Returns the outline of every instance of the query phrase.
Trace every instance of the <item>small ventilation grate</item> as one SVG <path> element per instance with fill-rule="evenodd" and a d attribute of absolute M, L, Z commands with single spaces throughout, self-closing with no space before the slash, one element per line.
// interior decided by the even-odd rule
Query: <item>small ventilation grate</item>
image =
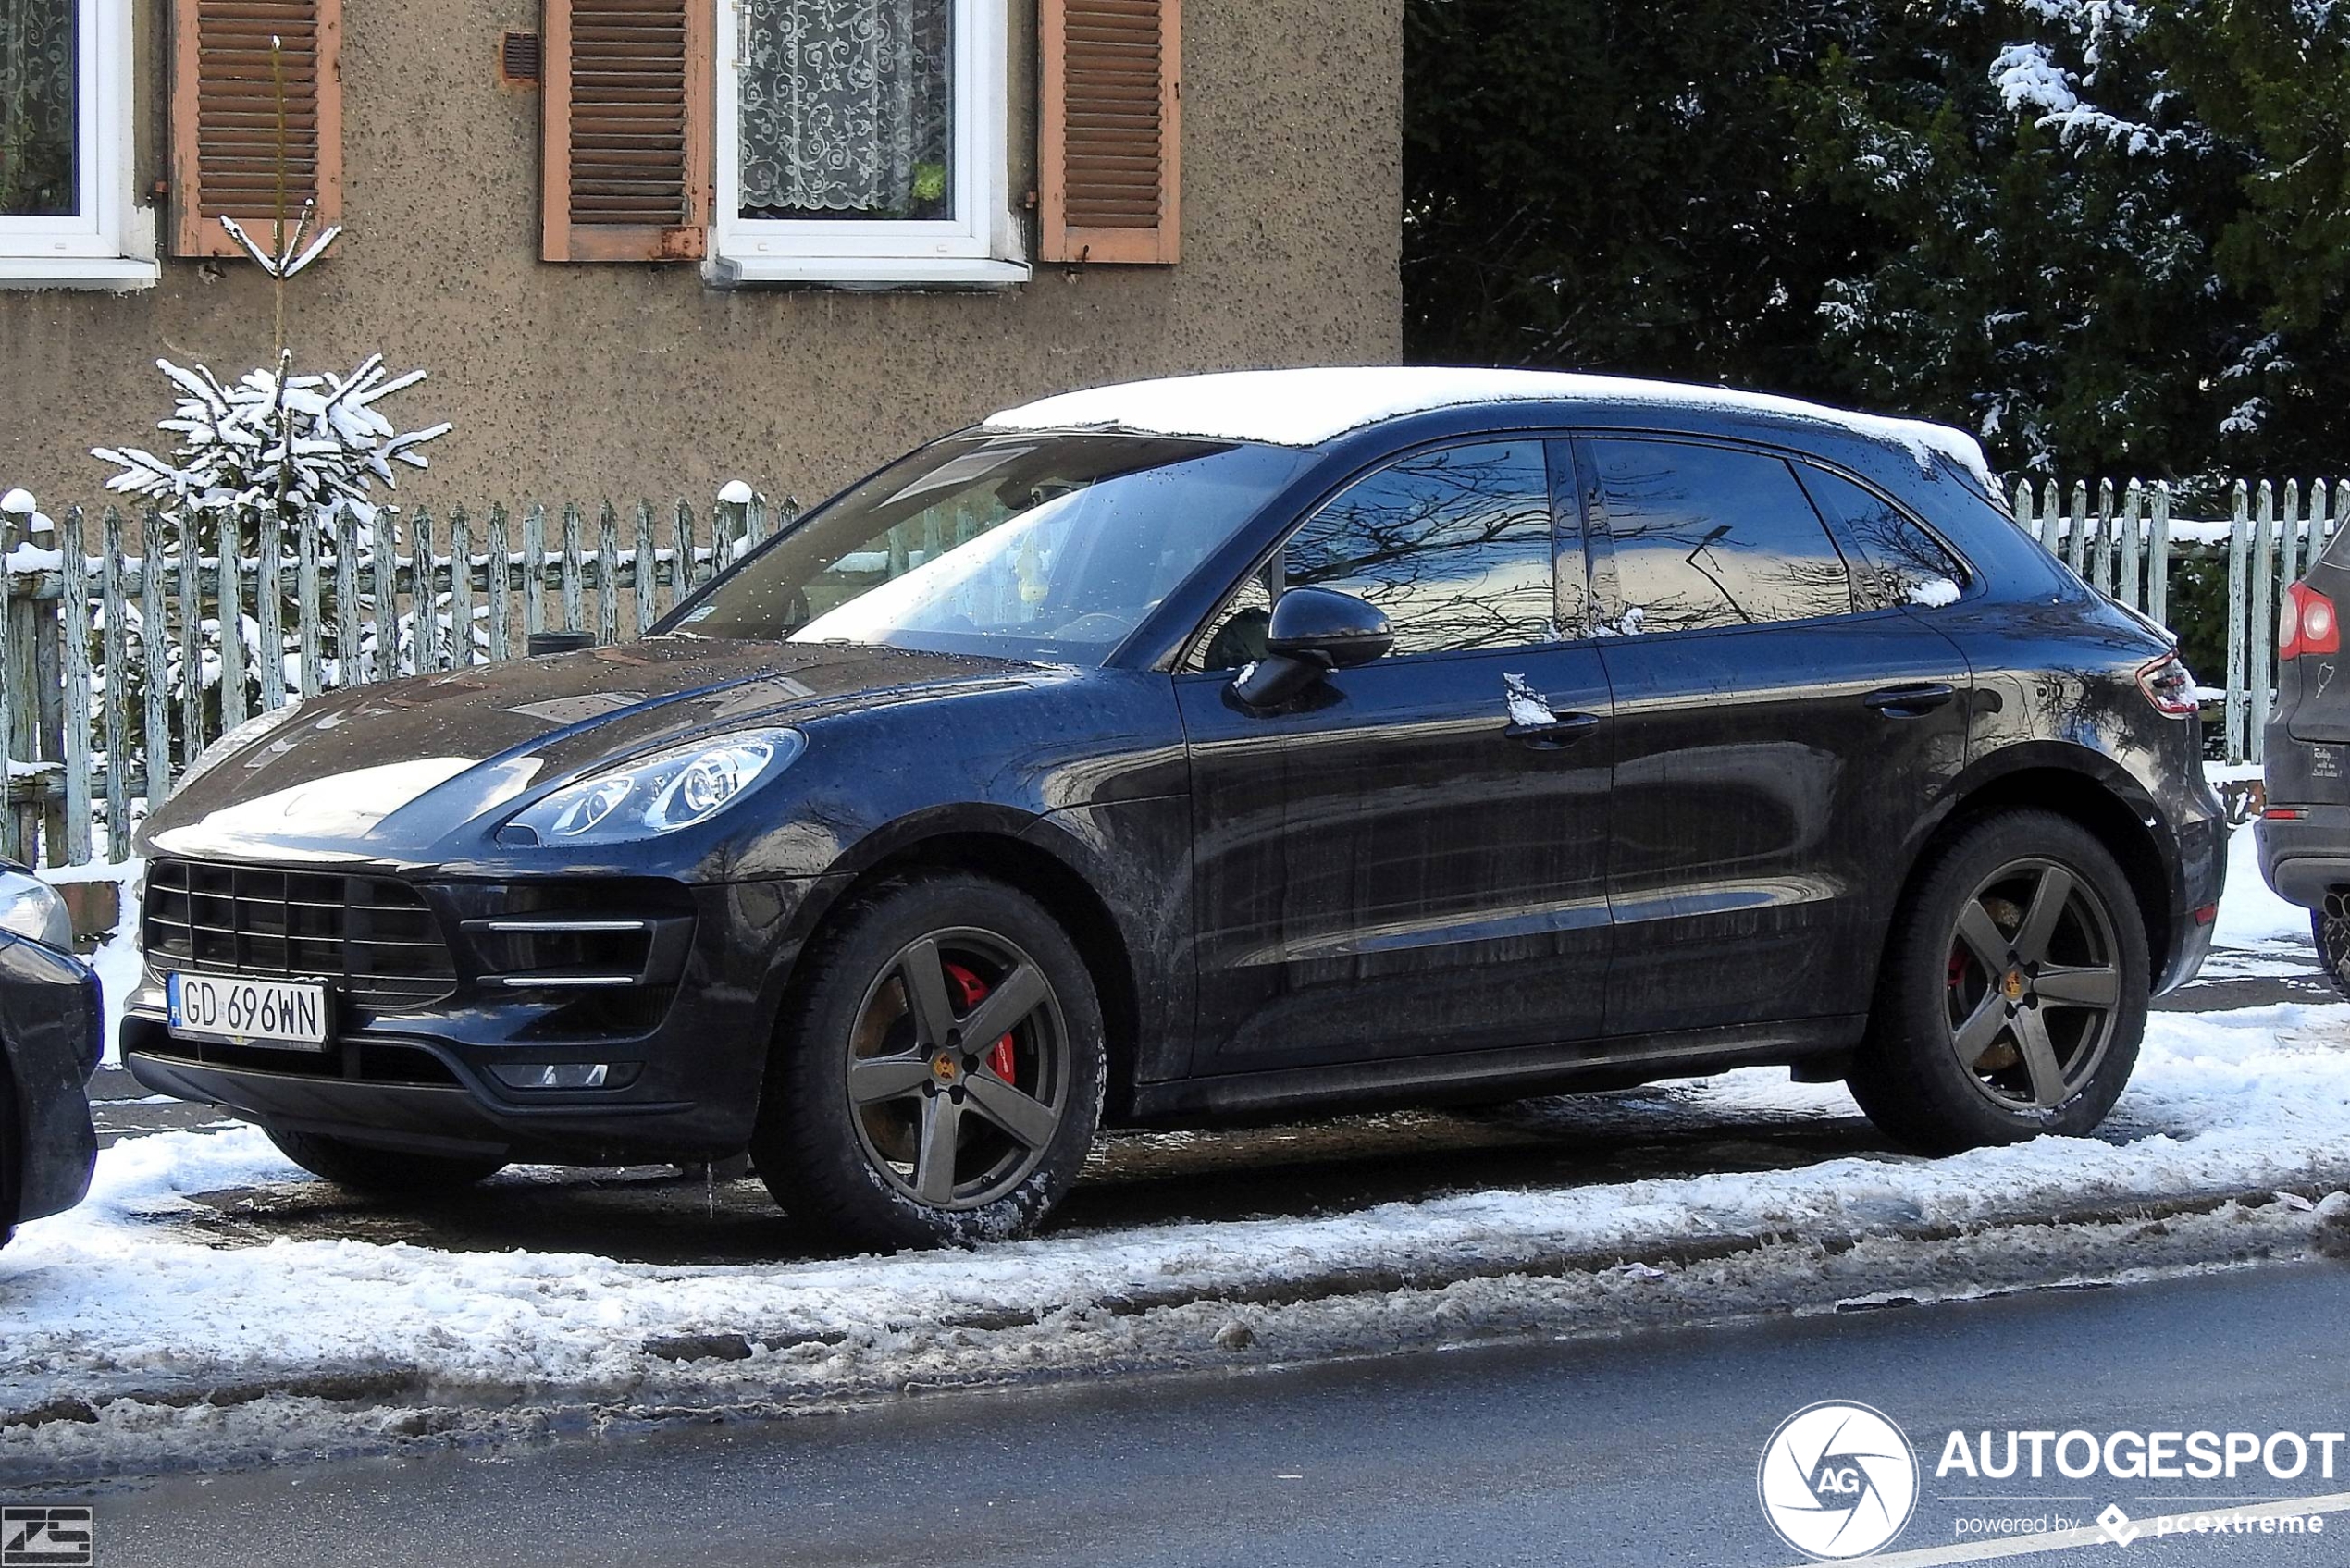
<path fill-rule="evenodd" d="M 501 80 L 508 85 L 538 85 L 543 79 L 542 36 L 533 31 L 507 31 L 501 35 L 500 67 Z"/>

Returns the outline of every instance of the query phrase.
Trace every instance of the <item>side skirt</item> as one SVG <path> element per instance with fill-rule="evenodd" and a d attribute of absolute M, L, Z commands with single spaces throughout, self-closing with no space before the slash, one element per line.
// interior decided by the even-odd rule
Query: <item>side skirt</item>
<path fill-rule="evenodd" d="M 1824 1081 L 1861 1039 L 1865 1013 L 1555 1045 L 1431 1056 L 1213 1076 L 1135 1086 L 1132 1121 L 1142 1125 L 1253 1119 L 1292 1110 L 1329 1111 L 1485 1102 L 1537 1095 L 1615 1090 L 1677 1077 L 1701 1076 L 1749 1066 L 1797 1066 L 1800 1081 Z"/>

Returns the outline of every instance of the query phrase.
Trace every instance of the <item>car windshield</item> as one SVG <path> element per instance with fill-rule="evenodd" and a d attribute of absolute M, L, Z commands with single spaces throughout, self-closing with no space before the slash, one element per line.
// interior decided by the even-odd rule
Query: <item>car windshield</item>
<path fill-rule="evenodd" d="M 1094 433 L 958 436 L 928 446 L 860 484 L 728 574 L 665 629 L 711 637 L 849 642 L 1099 665 L 1204 559 L 1259 511 L 1298 468 L 1305 454 L 1273 447 Z"/>

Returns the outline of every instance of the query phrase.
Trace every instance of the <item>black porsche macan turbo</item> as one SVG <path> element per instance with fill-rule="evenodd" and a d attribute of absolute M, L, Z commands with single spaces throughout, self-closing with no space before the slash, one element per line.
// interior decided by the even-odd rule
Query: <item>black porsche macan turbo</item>
<path fill-rule="evenodd" d="M 1849 1085 L 1889 1135 L 1928 1153 L 2095 1127 L 2124 1087 L 2152 993 L 2189 979 L 2204 957 L 2223 872 L 2223 814 L 2201 775 L 2192 684 L 2162 632 L 2085 587 L 1998 511 L 1972 442 L 1952 431 L 1695 389 L 1587 377 L 1387 369 L 1203 377 L 1050 399 L 926 447 L 859 484 L 735 567 L 637 643 L 341 691 L 227 738 L 144 831 L 146 979 L 122 1038 L 142 1082 L 257 1119 L 294 1160 L 326 1178 L 402 1191 L 479 1179 L 507 1162 L 712 1161 L 746 1151 L 782 1204 L 855 1242 L 897 1246 L 1015 1234 L 1069 1191 L 1098 1128 L 1382 1103 L 1490 1100 L 1771 1064 Z"/>

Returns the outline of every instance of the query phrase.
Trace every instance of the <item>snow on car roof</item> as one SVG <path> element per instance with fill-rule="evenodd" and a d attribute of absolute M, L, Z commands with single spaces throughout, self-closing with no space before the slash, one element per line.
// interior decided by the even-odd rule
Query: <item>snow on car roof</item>
<path fill-rule="evenodd" d="M 1988 493 L 1998 488 L 1978 440 L 1958 428 L 1925 422 L 1852 413 L 1785 397 L 1627 377 L 1526 370 L 1378 366 L 1223 372 L 1139 381 L 1058 395 L 997 413 L 983 423 L 995 430 L 1097 428 L 1308 447 L 1386 420 L 1434 410 L 1489 402 L 1535 401 L 1648 406 L 1696 413 L 1757 414 L 1816 424 L 1903 448 L 1931 475 L 1937 460 L 1977 479 Z"/>

